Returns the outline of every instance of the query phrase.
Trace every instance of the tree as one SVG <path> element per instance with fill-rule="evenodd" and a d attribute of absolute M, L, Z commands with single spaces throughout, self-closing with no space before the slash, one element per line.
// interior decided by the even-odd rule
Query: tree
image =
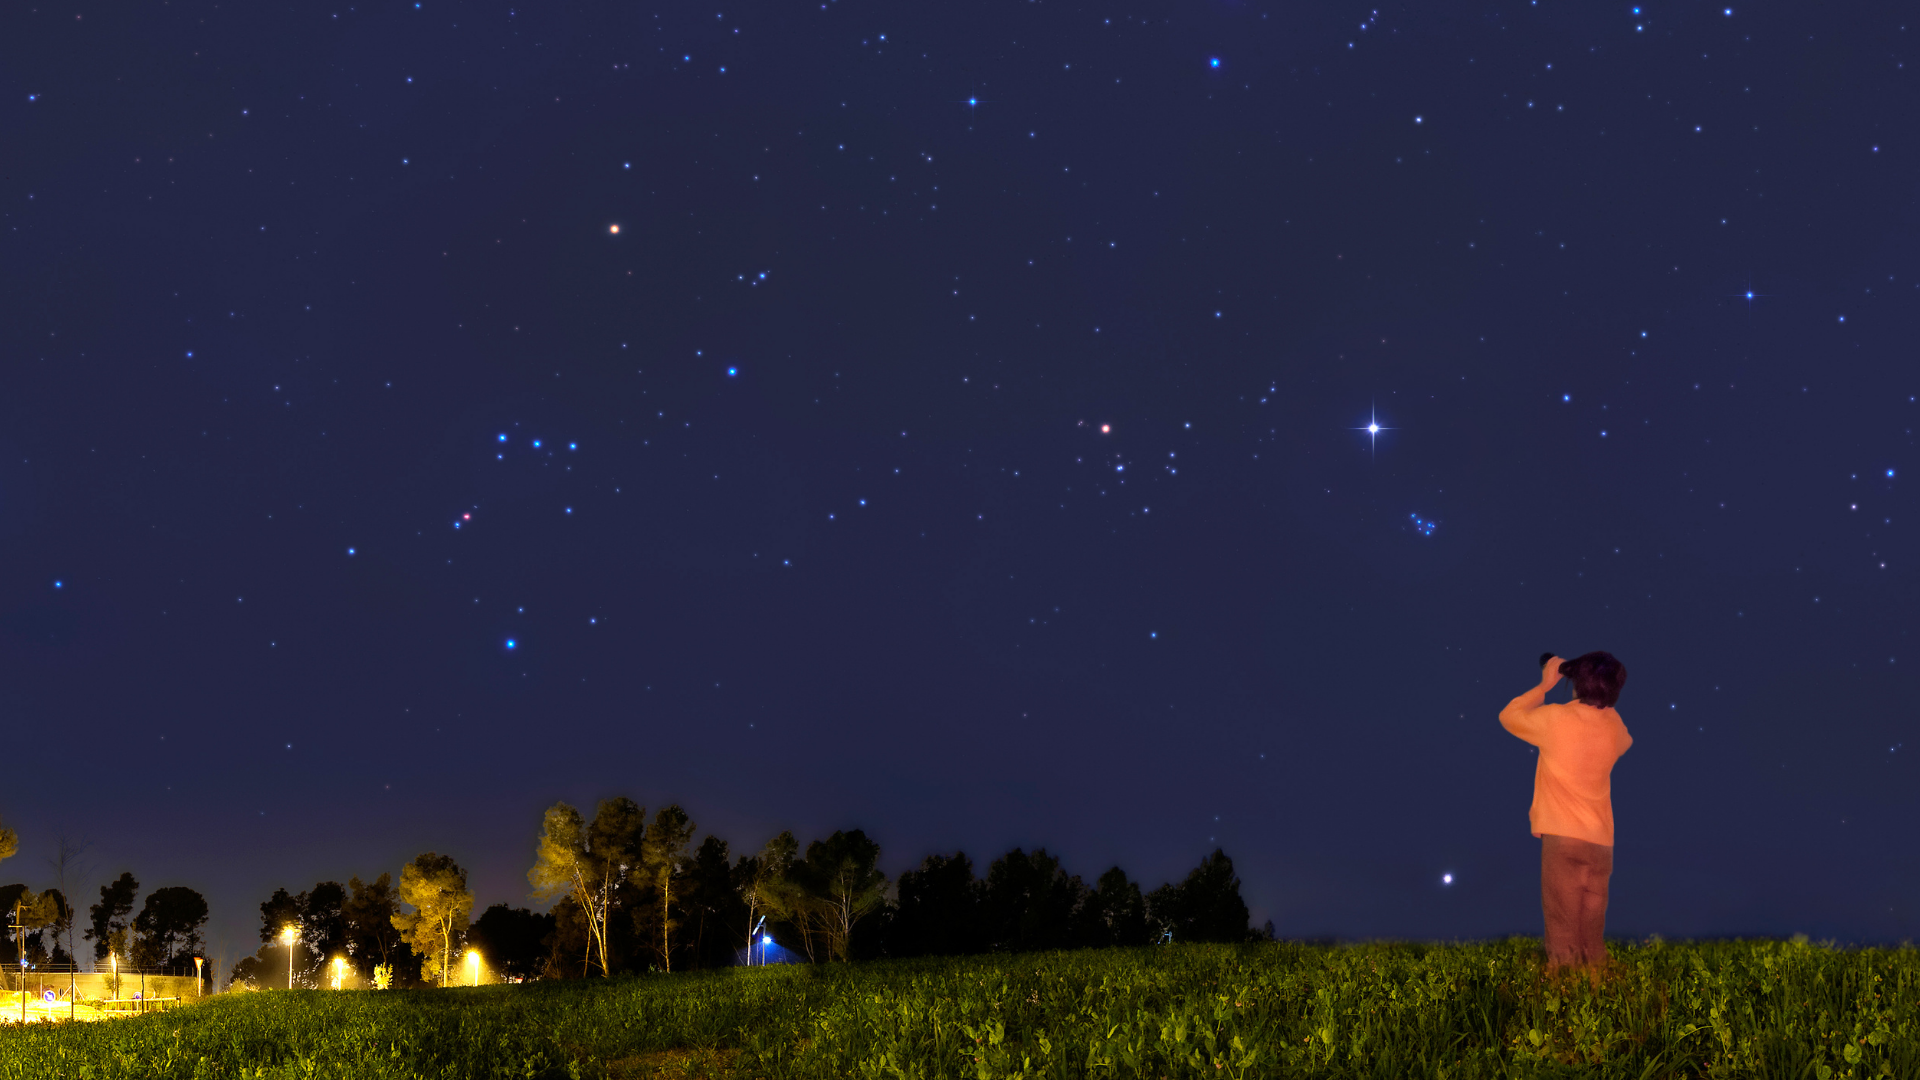
<path fill-rule="evenodd" d="M 416 909 L 412 912 L 396 912 L 391 918 L 392 924 L 423 959 L 423 975 L 430 979 L 437 976 L 442 986 L 446 985 L 452 948 L 464 935 L 473 904 L 473 896 L 467 885 L 467 873 L 449 857 L 430 852 L 421 855 L 403 867 L 398 900 Z"/>
<path fill-rule="evenodd" d="M 124 872 L 116 880 L 100 889 L 101 900 L 90 907 L 90 926 L 85 936 L 94 943 L 94 958 L 97 964 L 106 960 L 109 955 L 121 952 L 125 948 L 130 927 L 128 919 L 132 912 L 139 885 L 130 872 Z"/>
<path fill-rule="evenodd" d="M 657 915 L 656 935 L 650 935 L 656 943 L 663 969 L 670 972 L 675 932 L 680 928 L 680 921 L 674 917 L 673 904 L 676 879 L 683 874 L 686 847 L 694 830 L 694 825 L 682 808 L 675 804 L 659 809 L 642 842 L 640 864 L 634 882 L 657 896 L 652 912 L 642 918 L 649 922 Z"/>
<path fill-rule="evenodd" d="M 61 921 L 56 929 L 53 956 L 55 962 L 73 963 L 77 954 L 74 911 L 64 897 L 72 894 L 73 878 L 79 871 L 78 863 L 85 849 L 63 835 L 59 840 L 55 854 L 46 861 L 54 873 L 57 889 L 62 897 L 63 913 Z M 59 941 L 60 936 L 65 936 L 66 944 L 63 961 Z"/>
<path fill-rule="evenodd" d="M 564 802 L 554 804 L 544 815 L 542 836 L 536 848 L 536 863 L 527 874 L 535 899 L 571 898 L 585 920 L 587 957 L 583 964 L 583 975 L 597 953 L 603 976 L 612 974 L 608 936 L 610 909 L 617 903 L 620 884 L 641 861 L 645 829 L 643 808 L 623 797 L 601 801 L 591 825 L 585 825 L 578 811 Z"/>
<path fill-rule="evenodd" d="M 983 950 L 980 923 L 980 886 L 975 878 L 970 858 L 962 851 L 951 856 L 929 855 L 918 869 L 902 873 L 896 883 L 898 910 L 892 927 L 890 953 L 897 956 L 958 955 Z"/>
<path fill-rule="evenodd" d="M 526 908 L 512 908 L 503 903 L 490 906 L 475 922 L 469 934 L 469 940 L 480 952 L 491 969 L 511 978 L 530 979 L 538 976 L 544 966 L 543 950 L 547 940 L 554 933 L 555 915 L 536 913 Z"/>
<path fill-rule="evenodd" d="M 745 936 L 749 949 L 760 918 L 781 918 L 780 903 L 784 898 L 785 888 L 797 850 L 797 842 L 791 831 L 784 831 L 769 841 L 758 855 L 741 858 L 731 874 L 745 910 Z"/>
<path fill-rule="evenodd" d="M 689 920 L 693 967 L 719 967 L 731 964 L 735 949 L 731 932 L 744 906 L 733 879 L 727 842 L 709 834 L 687 863 L 681 908 Z"/>
<path fill-rule="evenodd" d="M 1240 883 L 1230 858 L 1217 847 L 1181 883 L 1164 885 L 1147 897 L 1152 920 L 1179 941 L 1240 942 L 1250 939 L 1249 913 L 1239 890 Z"/>
<path fill-rule="evenodd" d="M 135 966 L 146 968 L 175 968 L 191 963 L 192 957 L 204 950 L 200 932 L 208 920 L 209 909 L 206 900 L 192 888 L 175 886 L 158 889 L 149 894 L 140 913 L 133 921 Z"/>
<path fill-rule="evenodd" d="M 364 882 L 356 876 L 350 877 L 348 885 L 349 894 L 340 909 L 345 926 L 346 951 L 353 965 L 363 977 L 371 978 L 374 967 L 392 964 L 403 943 L 392 922 L 396 902 L 390 874 L 383 873 L 371 883 Z"/>
<path fill-rule="evenodd" d="M 1076 939 L 1080 944 L 1093 947 L 1146 945 L 1152 942 L 1154 935 L 1148 917 L 1147 904 L 1137 883 L 1131 881 L 1120 867 L 1114 866 L 1101 876 L 1083 904 L 1077 919 Z"/>
<path fill-rule="evenodd" d="M 875 867 L 881 850 L 861 829 L 837 831 L 824 841 L 810 842 L 803 863 L 796 866 L 807 894 L 807 906 L 813 909 L 832 956 L 845 962 L 850 956 L 851 931 L 856 924 L 885 900 L 886 876 Z"/>
<path fill-rule="evenodd" d="M 1041 848 L 1029 854 L 1018 847 L 990 864 L 983 890 L 982 909 L 988 947 L 995 950 L 1028 951 L 1064 948 L 1071 944 L 1072 917 L 1085 891 L 1078 877 L 1069 878 L 1056 859 Z"/>
<path fill-rule="evenodd" d="M 299 915 L 300 943 L 307 957 L 306 969 L 308 980 L 315 986 L 323 985 L 327 966 L 332 958 L 347 953 L 347 924 L 343 909 L 347 899 L 347 889 L 337 882 L 325 881 L 300 894 L 301 908 Z"/>
<path fill-rule="evenodd" d="M 0 826 L 0 862 L 17 854 L 18 848 L 18 836 L 15 830 L 9 827 Z"/>

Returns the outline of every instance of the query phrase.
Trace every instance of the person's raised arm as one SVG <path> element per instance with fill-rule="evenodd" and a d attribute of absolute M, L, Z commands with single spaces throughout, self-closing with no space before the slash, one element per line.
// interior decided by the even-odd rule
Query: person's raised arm
<path fill-rule="evenodd" d="M 1543 666 L 1541 681 L 1535 687 L 1512 700 L 1499 714 L 1500 723 L 1506 730 L 1527 742 L 1538 745 L 1540 738 L 1534 713 L 1545 704 L 1546 694 L 1562 679 L 1559 670 L 1562 660 L 1556 656 L 1550 656 Z"/>

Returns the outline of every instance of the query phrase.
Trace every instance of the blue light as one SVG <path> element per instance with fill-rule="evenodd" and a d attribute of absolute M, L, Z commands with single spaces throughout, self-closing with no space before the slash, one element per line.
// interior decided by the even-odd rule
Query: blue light
<path fill-rule="evenodd" d="M 504 443 L 508 441 L 508 436 L 504 433 L 502 433 L 497 436 L 498 442 Z"/>
<path fill-rule="evenodd" d="M 349 547 L 346 553 L 350 556 L 356 555 L 357 551 L 355 547 Z"/>
<path fill-rule="evenodd" d="M 193 358 L 194 354 L 191 350 L 185 352 L 186 358 Z"/>
<path fill-rule="evenodd" d="M 54 589 L 58 589 L 63 588 L 63 581 L 57 580 L 53 582 Z"/>
<path fill-rule="evenodd" d="M 1221 66 L 1221 62 L 1218 57 L 1210 58 L 1209 65 L 1212 68 L 1217 69 Z"/>
<path fill-rule="evenodd" d="M 761 943 L 763 945 L 770 945 L 774 944 L 773 939 L 769 936 L 763 936 Z"/>
<path fill-rule="evenodd" d="M 727 375 L 730 377 L 736 377 L 738 373 L 738 368 L 731 366 L 727 368 Z"/>
<path fill-rule="evenodd" d="M 1563 402 L 1570 402 L 1571 398 L 1570 394 L 1563 394 Z"/>
<path fill-rule="evenodd" d="M 505 642 L 505 646 L 509 651 L 517 648 L 517 640 L 509 637 Z"/>
<path fill-rule="evenodd" d="M 1893 478 L 1895 475 L 1895 470 L 1889 469 L 1885 471 L 1888 478 Z"/>
<path fill-rule="evenodd" d="M 568 445 L 568 449 L 571 451 L 577 451 L 578 447 L 577 442 L 570 442 Z"/>
<path fill-rule="evenodd" d="M 537 449 L 541 447 L 542 443 L 540 439 L 532 440 L 532 447 Z"/>
<path fill-rule="evenodd" d="M 977 106 L 978 102 L 976 97 L 970 97 L 967 102 L 970 107 Z"/>

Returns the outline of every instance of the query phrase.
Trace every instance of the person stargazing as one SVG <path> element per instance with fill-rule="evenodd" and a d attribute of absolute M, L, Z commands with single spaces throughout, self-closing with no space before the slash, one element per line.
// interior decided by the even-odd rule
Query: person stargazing
<path fill-rule="evenodd" d="M 1539 749 L 1530 817 L 1532 834 L 1541 839 L 1541 880 L 1546 962 L 1549 970 L 1575 967 L 1602 970 L 1608 961 L 1603 937 L 1614 846 L 1614 824 L 1610 794 L 1611 767 L 1633 742 L 1615 706 L 1627 676 L 1625 666 L 1608 652 L 1595 651 L 1565 662 L 1553 654 L 1543 655 L 1540 684 L 1512 700 L 1498 715 L 1504 729 Z M 1565 703 L 1547 704 L 1546 695 L 1564 677 L 1572 681 L 1573 699 Z"/>

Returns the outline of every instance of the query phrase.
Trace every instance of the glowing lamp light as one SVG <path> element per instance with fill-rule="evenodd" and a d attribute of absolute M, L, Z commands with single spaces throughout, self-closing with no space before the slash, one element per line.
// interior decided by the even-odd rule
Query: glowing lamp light
<path fill-rule="evenodd" d="M 475 950 L 469 950 L 466 955 L 466 963 L 469 971 L 470 985 L 477 986 L 481 962 L 480 954 Z"/>
<path fill-rule="evenodd" d="M 770 935 L 762 936 L 762 945 L 773 945 L 773 940 Z"/>

